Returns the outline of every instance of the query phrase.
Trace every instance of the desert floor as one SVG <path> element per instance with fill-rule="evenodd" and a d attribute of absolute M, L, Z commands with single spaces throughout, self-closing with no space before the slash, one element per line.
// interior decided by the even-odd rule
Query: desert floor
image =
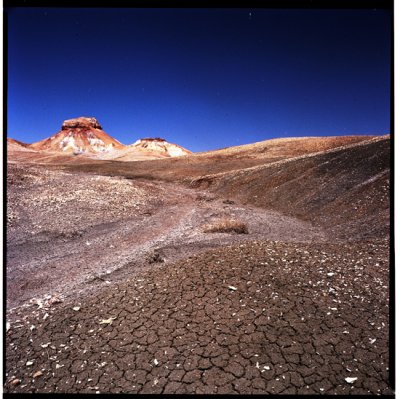
<path fill-rule="evenodd" d="M 190 188 L 175 183 L 107 176 L 32 166 L 8 164 L 8 179 L 6 375 L 5 392 L 245 393 L 314 394 L 392 394 L 388 384 L 389 244 L 384 238 L 350 243 L 332 236 L 329 230 L 305 220 L 239 202 L 199 188 Z M 243 221 L 248 227 L 249 234 L 205 233 L 204 226 L 221 218 L 232 218 Z"/>

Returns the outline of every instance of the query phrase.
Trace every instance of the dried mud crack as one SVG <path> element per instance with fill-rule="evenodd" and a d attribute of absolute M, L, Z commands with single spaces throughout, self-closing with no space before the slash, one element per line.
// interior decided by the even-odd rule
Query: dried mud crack
<path fill-rule="evenodd" d="M 33 307 L 31 312 L 16 314 L 7 334 L 7 389 L 17 392 L 94 392 L 189 393 L 362 393 L 388 393 L 387 380 L 388 337 L 386 327 L 388 322 L 387 301 L 386 245 L 357 244 L 347 245 L 251 242 L 206 252 L 161 268 L 141 273 L 125 283 L 120 283 L 76 303 L 61 304 L 51 309 Z M 358 379 L 351 385 L 345 381 L 349 377 Z M 17 378 L 19 385 L 11 385 Z M 39 371 L 40 377 L 32 377 Z"/>
<path fill-rule="evenodd" d="M 204 191 L 187 189 L 177 185 L 65 172 L 13 165 L 9 168 L 7 258 L 6 392 L 156 393 L 393 394 L 388 384 L 388 270 L 388 242 L 373 240 L 353 243 L 331 242 L 326 231 L 303 221 L 274 212 L 240 204 Z M 250 234 L 204 233 L 201 226 L 223 216 L 245 220 Z"/>

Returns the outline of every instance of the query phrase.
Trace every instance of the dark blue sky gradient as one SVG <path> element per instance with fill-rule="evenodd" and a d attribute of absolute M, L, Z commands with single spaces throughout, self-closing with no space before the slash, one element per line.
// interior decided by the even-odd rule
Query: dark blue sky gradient
<path fill-rule="evenodd" d="M 95 116 L 105 131 L 125 144 L 130 144 L 142 137 L 159 136 L 194 151 L 200 151 L 253 142 L 276 137 L 390 133 L 391 12 L 382 10 L 164 9 L 44 9 L 17 8 L 8 10 L 8 136 L 29 143 L 41 140 L 59 131 L 63 120 L 80 116 Z"/>

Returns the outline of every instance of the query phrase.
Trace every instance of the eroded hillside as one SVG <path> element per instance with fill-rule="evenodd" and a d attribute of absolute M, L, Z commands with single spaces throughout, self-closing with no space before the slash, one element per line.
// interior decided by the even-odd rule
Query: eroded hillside
<path fill-rule="evenodd" d="M 379 238 L 387 238 L 389 234 L 390 140 L 384 137 L 372 139 L 361 143 L 330 151 L 295 158 L 267 165 L 214 175 L 203 176 L 191 182 L 193 186 L 207 188 L 222 195 L 235 197 L 244 203 L 258 206 L 267 209 L 274 209 L 289 215 L 296 216 L 327 228 L 333 235 L 343 239 Z"/>

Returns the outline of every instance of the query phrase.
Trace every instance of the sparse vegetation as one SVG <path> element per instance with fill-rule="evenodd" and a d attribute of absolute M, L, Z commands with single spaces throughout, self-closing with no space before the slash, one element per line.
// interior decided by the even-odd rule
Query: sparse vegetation
<path fill-rule="evenodd" d="M 248 234 L 248 229 L 245 223 L 235 219 L 223 218 L 215 221 L 209 224 L 203 226 L 203 232 L 208 233 L 217 233 L 215 232 L 223 233 L 227 233 Z"/>
<path fill-rule="evenodd" d="M 164 261 L 164 260 L 158 252 L 154 252 L 148 259 L 148 261 L 150 264 L 155 263 L 163 263 Z"/>

